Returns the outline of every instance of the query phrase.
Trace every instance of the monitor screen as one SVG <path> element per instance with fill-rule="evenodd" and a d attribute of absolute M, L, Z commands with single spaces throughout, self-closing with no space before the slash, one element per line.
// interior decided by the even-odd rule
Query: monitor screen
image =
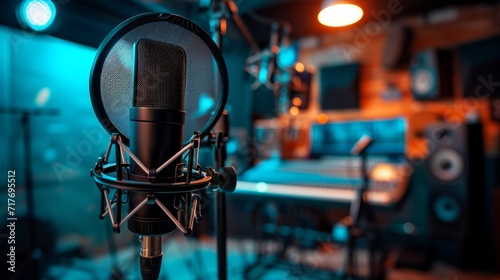
<path fill-rule="evenodd" d="M 394 118 L 390 119 L 358 120 L 353 121 L 337 122 L 333 122 L 325 124 L 314 124 L 311 129 L 311 158 L 320 158 L 325 156 L 350 155 L 353 147 L 364 135 L 368 136 L 372 139 L 372 143 L 367 150 L 367 154 L 390 155 L 404 155 L 406 150 L 406 143 L 407 123 L 404 118 Z"/>

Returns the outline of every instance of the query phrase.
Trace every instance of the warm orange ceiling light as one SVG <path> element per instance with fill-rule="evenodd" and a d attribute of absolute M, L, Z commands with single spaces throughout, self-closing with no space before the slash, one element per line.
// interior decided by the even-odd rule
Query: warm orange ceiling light
<path fill-rule="evenodd" d="M 333 27 L 339 27 L 349 25 L 354 23 L 358 21 L 362 18 L 363 14 L 363 10 L 359 6 L 352 4 L 347 3 L 343 1 L 335 0 L 324 0 L 323 2 L 322 9 L 318 15 L 318 19 L 320 23 L 326 26 Z"/>

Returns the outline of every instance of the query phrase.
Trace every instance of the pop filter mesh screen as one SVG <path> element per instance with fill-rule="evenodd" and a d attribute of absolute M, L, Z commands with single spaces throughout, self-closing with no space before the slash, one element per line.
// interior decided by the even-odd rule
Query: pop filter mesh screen
<path fill-rule="evenodd" d="M 218 89 L 220 81 L 213 53 L 204 41 L 197 35 L 184 27 L 165 21 L 154 21 L 137 26 L 124 34 L 112 47 L 106 56 L 102 65 L 102 70 L 100 74 L 100 96 L 103 108 L 111 123 L 122 136 L 129 138 L 130 123 L 129 116 L 129 109 L 133 104 L 133 67 L 134 63 L 133 46 L 140 39 L 149 39 L 177 46 L 184 50 L 186 59 L 185 103 L 186 119 L 184 130 L 184 143 L 188 141 L 195 131 L 200 131 L 214 121 L 215 116 L 214 112 L 217 108 L 221 94 Z"/>

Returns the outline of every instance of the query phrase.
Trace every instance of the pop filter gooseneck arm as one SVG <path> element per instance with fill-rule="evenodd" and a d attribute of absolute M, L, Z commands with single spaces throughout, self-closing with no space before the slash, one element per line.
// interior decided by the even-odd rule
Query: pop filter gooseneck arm
<path fill-rule="evenodd" d="M 256 41 L 253 37 L 248 29 L 240 17 L 239 17 L 237 4 L 232 0 L 217 0 L 213 2 L 215 14 L 214 12 L 212 19 L 216 19 L 218 16 L 220 19 L 225 21 L 225 17 L 224 13 L 227 11 L 242 34 L 247 42 L 254 53 L 258 53 L 261 51 Z M 221 47 L 220 40 L 214 41 Z M 217 11 L 224 12 L 220 15 L 217 15 Z M 215 32 L 212 30 L 212 35 Z M 222 34 L 226 30 L 221 30 L 223 31 Z M 219 19 L 219 23 L 221 22 Z"/>

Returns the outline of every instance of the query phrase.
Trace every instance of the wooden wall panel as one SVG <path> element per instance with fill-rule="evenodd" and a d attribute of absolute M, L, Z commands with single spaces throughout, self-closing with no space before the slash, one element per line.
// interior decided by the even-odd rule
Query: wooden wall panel
<path fill-rule="evenodd" d="M 408 119 L 409 125 L 408 137 L 409 141 L 408 150 L 409 156 L 420 156 L 425 155 L 425 142 L 422 138 L 422 131 L 426 125 L 440 119 L 451 121 L 462 121 L 468 111 L 479 111 L 485 127 L 486 150 L 490 154 L 496 154 L 498 149 L 498 140 L 500 133 L 500 125 L 490 121 L 488 101 L 482 100 L 464 100 L 461 86 L 460 73 L 456 50 L 459 45 L 479 40 L 500 34 L 500 6 L 476 5 L 452 10 L 457 15 L 454 19 L 440 23 L 431 23 L 423 15 L 404 18 L 398 21 L 411 27 L 414 32 L 413 42 L 410 48 L 411 53 L 430 48 L 450 48 L 454 51 L 454 88 L 453 99 L 449 100 L 427 101 L 416 101 L 412 98 L 410 88 L 410 78 L 408 69 L 393 70 L 389 71 L 382 67 L 381 56 L 388 30 L 382 28 L 380 34 L 368 34 L 374 36 L 364 36 L 365 40 L 360 40 L 364 31 L 363 27 L 359 27 L 343 32 L 316 38 L 306 38 L 301 41 L 301 50 L 299 58 L 310 69 L 318 69 L 325 65 L 349 63 L 356 61 L 362 64 L 360 88 L 360 110 L 325 111 L 330 121 L 356 119 L 365 119 L 404 116 Z M 299 118 L 304 124 L 316 121 L 317 116 L 321 113 L 317 102 L 319 90 L 318 86 L 319 76 L 315 75 L 312 86 L 312 104 L 308 111 L 301 114 Z M 388 83 L 392 83 L 403 93 L 400 100 L 384 100 L 381 95 L 386 89 Z"/>

